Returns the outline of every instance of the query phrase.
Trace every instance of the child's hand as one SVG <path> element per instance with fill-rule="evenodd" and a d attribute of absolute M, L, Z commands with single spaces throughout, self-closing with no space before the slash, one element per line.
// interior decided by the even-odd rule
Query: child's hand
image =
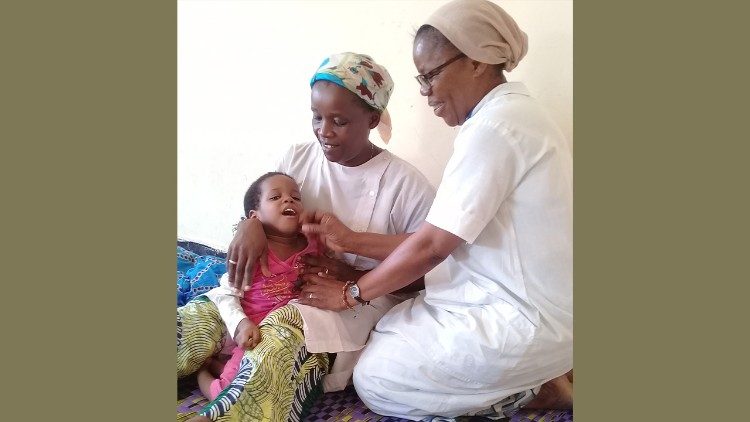
<path fill-rule="evenodd" d="M 259 327 L 246 318 L 241 321 L 236 330 L 236 333 L 234 339 L 237 345 L 245 349 L 250 350 L 257 346 L 257 345 L 261 340 L 261 335 Z"/>

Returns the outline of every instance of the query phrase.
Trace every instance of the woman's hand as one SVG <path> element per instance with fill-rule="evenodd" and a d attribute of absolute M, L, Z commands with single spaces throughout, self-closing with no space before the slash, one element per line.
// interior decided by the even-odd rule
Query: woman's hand
<path fill-rule="evenodd" d="M 229 246 L 227 256 L 227 269 L 230 287 L 243 291 L 249 290 L 256 263 L 259 263 L 263 274 L 268 277 L 272 275 L 268 267 L 267 259 L 268 251 L 267 239 L 260 220 L 256 218 L 250 218 L 240 222 L 236 233 L 232 241 Z"/>
<path fill-rule="evenodd" d="M 248 350 L 254 349 L 261 340 L 261 335 L 259 327 L 247 318 L 244 318 L 237 327 L 234 339 L 238 346 Z"/>
<path fill-rule="evenodd" d="M 349 252 L 353 249 L 350 244 L 354 236 L 355 232 L 350 229 L 340 221 L 337 217 L 330 213 L 326 212 L 316 211 L 315 213 L 305 214 L 302 219 L 302 232 L 306 235 L 311 236 L 318 235 L 321 241 L 327 248 L 339 253 Z"/>
<path fill-rule="evenodd" d="M 308 274 L 321 274 L 339 280 L 356 281 L 367 272 L 356 270 L 344 262 L 338 260 L 324 255 L 315 256 L 311 255 L 307 255 L 302 257 L 303 266 L 300 271 L 300 276 L 306 281 L 308 281 Z"/>
<path fill-rule="evenodd" d="M 346 283 L 335 279 L 325 276 L 311 274 L 307 276 L 307 281 L 302 287 L 300 295 L 299 302 L 303 304 L 313 306 L 318 308 L 336 311 L 340 311 L 348 308 L 343 301 L 343 288 Z"/>

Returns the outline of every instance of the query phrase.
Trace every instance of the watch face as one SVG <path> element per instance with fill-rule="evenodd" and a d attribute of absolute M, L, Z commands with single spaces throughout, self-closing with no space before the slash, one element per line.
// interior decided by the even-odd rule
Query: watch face
<path fill-rule="evenodd" d="M 359 288 L 356 284 L 349 287 L 349 292 L 352 297 L 355 298 L 355 299 L 360 297 L 360 293 Z"/>

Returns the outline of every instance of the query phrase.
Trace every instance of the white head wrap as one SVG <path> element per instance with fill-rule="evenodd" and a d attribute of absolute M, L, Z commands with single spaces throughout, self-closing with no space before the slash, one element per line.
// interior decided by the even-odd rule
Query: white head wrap
<path fill-rule="evenodd" d="M 496 64 L 505 63 L 505 71 L 512 71 L 526 54 L 528 47 L 528 39 L 526 33 L 520 30 L 513 18 L 497 5 L 487 0 L 454 0 L 444 5 L 437 10 L 426 20 L 425 24 L 435 27 L 454 45 L 463 53 L 473 60 L 489 64 Z"/>

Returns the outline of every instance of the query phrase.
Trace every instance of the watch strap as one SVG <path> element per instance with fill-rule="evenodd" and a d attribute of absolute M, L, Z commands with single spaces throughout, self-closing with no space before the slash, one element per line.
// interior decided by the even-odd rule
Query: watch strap
<path fill-rule="evenodd" d="M 358 302 L 364 306 L 370 304 L 370 301 L 366 301 L 362 299 L 360 295 L 355 295 L 351 293 L 351 291 L 350 287 L 355 286 L 356 286 L 356 282 L 354 281 L 347 281 L 345 287 L 345 289 L 349 291 L 353 299 L 354 299 Z"/>

